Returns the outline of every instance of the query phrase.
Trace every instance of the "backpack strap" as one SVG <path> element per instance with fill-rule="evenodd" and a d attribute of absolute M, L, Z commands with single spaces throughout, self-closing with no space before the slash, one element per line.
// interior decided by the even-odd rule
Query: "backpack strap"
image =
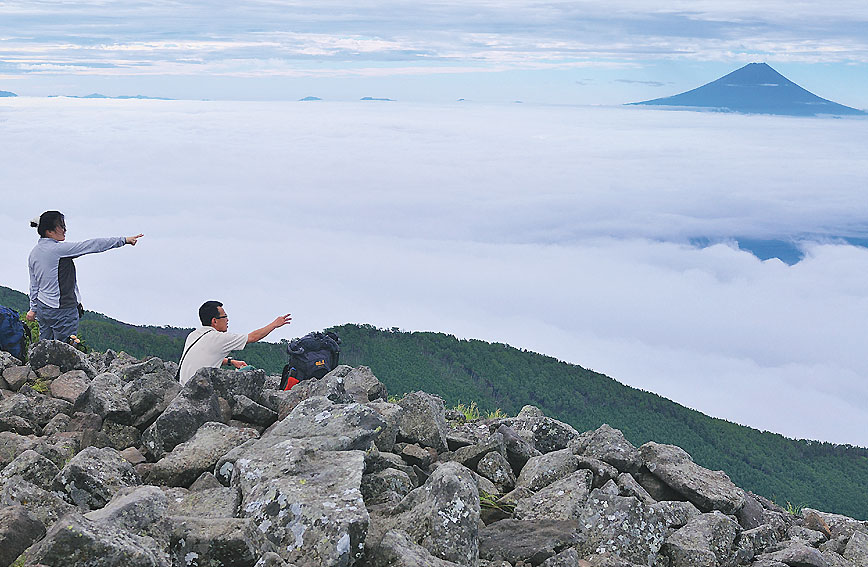
<path fill-rule="evenodd" d="M 176 381 L 180 379 L 180 374 L 181 366 L 185 357 L 197 342 L 202 338 L 214 329 L 210 329 L 201 335 L 184 351 L 180 360 L 179 359 L 178 368 L 175 377 Z"/>

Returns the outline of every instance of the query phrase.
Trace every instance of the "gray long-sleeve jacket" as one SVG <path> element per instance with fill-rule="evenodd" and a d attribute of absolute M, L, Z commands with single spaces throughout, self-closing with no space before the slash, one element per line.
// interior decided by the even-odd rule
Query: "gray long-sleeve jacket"
<path fill-rule="evenodd" d="M 40 238 L 30 254 L 28 263 L 30 278 L 30 309 L 35 311 L 37 299 L 45 305 L 54 308 L 75 306 L 81 301 L 76 279 L 76 274 L 73 259 L 86 254 L 96 253 L 123 246 L 126 242 L 125 237 L 112 237 L 92 239 L 80 242 L 57 241 L 51 238 Z"/>

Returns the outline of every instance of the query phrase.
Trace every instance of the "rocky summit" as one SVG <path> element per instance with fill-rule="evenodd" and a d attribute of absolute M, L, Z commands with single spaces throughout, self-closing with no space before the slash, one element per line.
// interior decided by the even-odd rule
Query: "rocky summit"
<path fill-rule="evenodd" d="M 805 508 L 794 513 L 736 486 L 724 472 L 704 469 L 679 447 L 651 442 L 636 448 L 608 424 L 582 433 L 528 405 L 515 417 L 469 420 L 435 396 L 415 391 L 395 401 L 367 367 L 341 366 L 320 380 L 304 381 L 287 392 L 278 390 L 279 378 L 260 371 L 201 370 L 183 388 L 174 379 L 177 364 L 154 358 L 140 360 L 115 352 L 83 354 L 62 342 L 42 341 L 30 348 L 28 365 L 0 352 L 0 566 L 95 567 L 353 567 L 736 567 L 868 567 L 868 522 Z"/>

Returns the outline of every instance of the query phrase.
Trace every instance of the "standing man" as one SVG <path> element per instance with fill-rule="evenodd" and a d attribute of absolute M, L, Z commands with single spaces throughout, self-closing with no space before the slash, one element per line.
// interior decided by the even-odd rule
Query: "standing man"
<path fill-rule="evenodd" d="M 31 221 L 31 226 L 36 228 L 40 237 L 29 257 L 28 263 L 30 279 L 30 310 L 25 317 L 29 321 L 39 319 L 42 338 L 59 340 L 67 342 L 78 333 L 79 320 L 82 313 L 81 298 L 77 283 L 74 259 L 86 254 L 97 253 L 129 244 L 135 246 L 142 234 L 126 237 L 97 238 L 78 242 L 66 242 L 66 228 L 64 215 L 58 211 L 46 211 L 37 220 Z"/>
<path fill-rule="evenodd" d="M 264 327 L 246 334 L 228 333 L 228 316 L 223 308 L 223 304 L 217 301 L 207 301 L 199 308 L 199 317 L 203 326 L 196 329 L 188 335 L 180 363 L 179 380 L 182 385 L 186 384 L 199 369 L 206 367 L 218 368 L 222 365 L 229 365 L 239 368 L 247 365 L 244 361 L 233 359 L 228 355 L 231 351 L 243 349 L 248 343 L 256 342 L 264 338 L 274 330 L 291 322 L 290 314 L 280 316 Z"/>

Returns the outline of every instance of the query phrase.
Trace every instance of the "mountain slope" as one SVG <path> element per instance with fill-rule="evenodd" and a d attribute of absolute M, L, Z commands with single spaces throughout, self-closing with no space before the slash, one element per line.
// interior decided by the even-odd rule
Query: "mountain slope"
<path fill-rule="evenodd" d="M 484 410 L 499 408 L 513 416 L 526 404 L 538 405 L 545 414 L 569 423 L 580 431 L 595 429 L 604 422 L 622 431 L 637 446 L 651 440 L 681 446 L 705 467 L 725 470 L 736 484 L 779 502 L 821 509 L 868 520 L 868 449 L 802 440 L 795 440 L 710 417 L 654 394 L 628 387 L 605 375 L 546 356 L 480 340 L 460 340 L 447 334 L 377 329 L 370 325 L 346 325 L 333 328 L 342 339 L 341 364 L 368 365 L 393 395 L 422 390 L 443 396 L 449 406 L 474 401 Z M 138 357 L 155 355 L 166 360 L 178 360 L 187 329 L 130 326 L 105 316 L 88 312 L 82 324 L 82 335 L 91 348 L 124 350 Z M 244 360 L 277 374 L 286 361 L 284 344 L 256 343 L 244 348 Z M 27 308 L 26 295 L 0 286 L 0 303 L 22 310 Z"/>
<path fill-rule="evenodd" d="M 865 115 L 863 111 L 839 104 L 817 96 L 794 83 L 764 63 L 751 63 L 716 80 L 695 89 L 669 97 L 660 98 L 631 104 L 661 106 L 716 109 L 735 112 L 800 116 L 811 116 L 824 114 L 841 115 Z"/>

